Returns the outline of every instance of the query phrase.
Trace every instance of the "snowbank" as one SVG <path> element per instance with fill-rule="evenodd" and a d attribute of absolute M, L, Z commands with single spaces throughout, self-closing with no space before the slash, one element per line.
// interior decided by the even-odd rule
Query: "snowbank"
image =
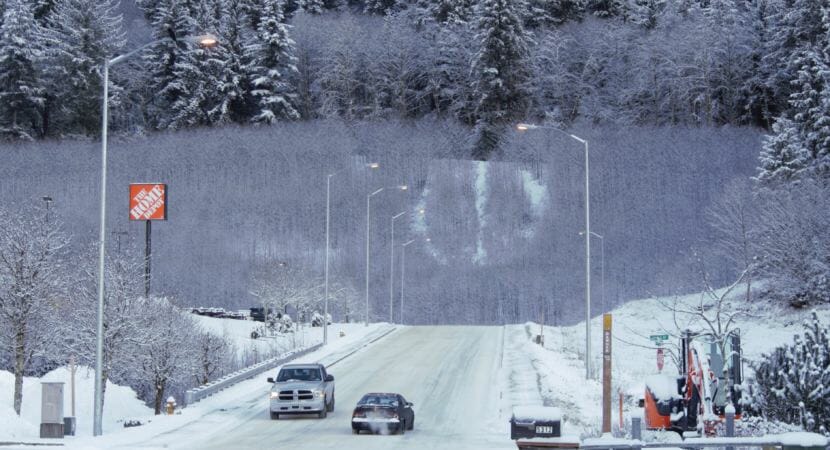
<path fill-rule="evenodd" d="M 519 421 L 548 421 L 550 422 L 561 421 L 562 417 L 562 413 L 560 409 L 555 407 L 535 406 L 518 406 L 513 408 L 513 417 Z"/>
<path fill-rule="evenodd" d="M 40 378 L 24 377 L 23 404 L 20 417 L 13 412 L 13 399 L 14 377 L 12 373 L 0 370 L 0 436 L 0 441 L 13 441 L 39 439 L 39 427 L 41 416 L 41 382 L 64 382 L 64 416 L 71 416 L 70 370 L 64 366 L 50 372 Z M 122 429 L 124 419 L 139 417 L 152 416 L 154 412 L 136 397 L 136 393 L 130 388 L 108 382 L 106 388 L 103 421 L 104 432 Z M 79 367 L 76 372 L 76 407 L 77 435 L 91 435 L 94 388 L 94 370 L 86 367 Z"/>

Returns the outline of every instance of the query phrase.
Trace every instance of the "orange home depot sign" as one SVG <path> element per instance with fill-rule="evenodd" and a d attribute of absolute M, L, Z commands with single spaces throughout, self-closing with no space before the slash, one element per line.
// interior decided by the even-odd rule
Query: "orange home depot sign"
<path fill-rule="evenodd" d="M 130 184 L 130 220 L 166 220 L 166 184 L 160 184 Z"/>

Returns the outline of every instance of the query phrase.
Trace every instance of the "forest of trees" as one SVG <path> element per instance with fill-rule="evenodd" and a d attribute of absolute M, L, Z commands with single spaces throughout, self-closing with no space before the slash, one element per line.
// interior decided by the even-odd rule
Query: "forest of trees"
<path fill-rule="evenodd" d="M 111 93 L 112 129 L 124 133 L 246 123 L 337 118 L 346 120 L 405 119 L 433 116 L 455 121 L 477 130 L 468 152 L 476 159 L 490 158 L 506 128 L 520 119 L 542 120 L 566 126 L 577 121 L 631 125 L 752 125 L 774 130 L 765 165 L 796 172 L 806 158 L 827 158 L 828 98 L 827 77 L 830 16 L 821 0 L 140 0 L 148 35 L 138 41 L 156 40 L 136 59 L 113 68 Z M 139 46 L 140 42 L 127 42 L 123 21 L 113 0 L 1 0 L 0 36 L 0 131 L 4 137 L 25 139 L 99 134 L 101 65 L 108 58 Z M 202 48 L 190 38 L 207 33 L 219 38 L 216 47 Z M 792 143 L 794 135 L 808 141 L 804 147 Z"/>

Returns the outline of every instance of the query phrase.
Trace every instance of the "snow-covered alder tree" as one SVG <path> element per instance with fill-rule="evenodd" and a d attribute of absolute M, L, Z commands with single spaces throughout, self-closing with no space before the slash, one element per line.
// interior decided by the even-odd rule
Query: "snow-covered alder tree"
<path fill-rule="evenodd" d="M 24 207 L 14 211 L 0 210 L 0 349 L 11 355 L 14 378 L 13 406 L 16 413 L 20 414 L 23 398 L 23 378 L 36 357 L 42 357 L 50 342 L 57 338 L 50 325 L 55 304 L 64 301 L 61 295 L 65 280 L 61 271 L 61 253 L 70 240 L 61 230 L 61 224 L 52 217 L 50 221 L 45 212 Z"/>

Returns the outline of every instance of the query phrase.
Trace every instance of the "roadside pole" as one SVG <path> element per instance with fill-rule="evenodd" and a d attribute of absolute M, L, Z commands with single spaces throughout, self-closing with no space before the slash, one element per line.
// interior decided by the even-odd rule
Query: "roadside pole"
<path fill-rule="evenodd" d="M 612 346 L 611 344 L 612 318 L 611 314 L 603 314 L 603 392 L 602 396 L 603 400 L 602 415 L 602 433 L 611 433 L 611 394 L 611 371 L 612 367 L 611 364 Z"/>

